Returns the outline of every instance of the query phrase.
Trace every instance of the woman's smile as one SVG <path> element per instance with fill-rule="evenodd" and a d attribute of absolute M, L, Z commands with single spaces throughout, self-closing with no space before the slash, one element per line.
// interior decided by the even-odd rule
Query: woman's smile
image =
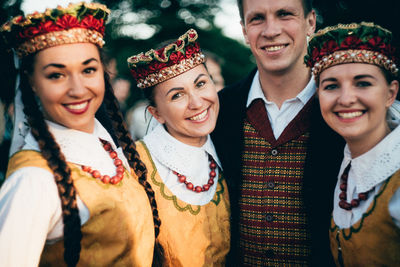
<path fill-rule="evenodd" d="M 189 120 L 197 122 L 201 122 L 205 121 L 208 117 L 207 118 L 208 113 L 208 109 L 205 109 L 204 111 L 199 114 L 189 118 Z"/>
<path fill-rule="evenodd" d="M 86 100 L 78 102 L 66 104 L 63 104 L 63 105 L 68 112 L 78 115 L 85 113 L 89 108 L 90 103 L 91 99 L 87 100 Z"/>

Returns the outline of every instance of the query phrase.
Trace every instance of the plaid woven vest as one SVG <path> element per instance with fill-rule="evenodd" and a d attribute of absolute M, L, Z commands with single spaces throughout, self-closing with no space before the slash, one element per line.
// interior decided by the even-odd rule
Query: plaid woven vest
<path fill-rule="evenodd" d="M 307 220 L 302 195 L 303 171 L 305 162 L 309 123 L 310 101 L 289 124 L 279 138 L 275 140 L 265 107 L 264 103 L 260 98 L 252 102 L 247 112 L 247 117 L 244 123 L 244 150 L 242 158 L 242 170 L 243 178 L 239 202 L 240 212 L 240 247 L 243 266 L 307 265 L 310 254 L 309 237 L 307 230 Z"/>

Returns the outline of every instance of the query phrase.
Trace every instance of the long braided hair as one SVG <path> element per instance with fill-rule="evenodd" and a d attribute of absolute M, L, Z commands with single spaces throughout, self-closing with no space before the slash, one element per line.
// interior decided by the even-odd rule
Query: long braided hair
<path fill-rule="evenodd" d="M 135 144 L 131 136 L 122 114 L 120 111 L 118 101 L 115 96 L 109 80 L 109 76 L 106 71 L 104 75 L 105 85 L 105 93 L 104 100 L 106 105 L 108 116 L 112 123 L 114 132 L 118 140 L 119 144 L 122 148 L 131 168 L 134 170 L 139 182 L 144 188 L 150 203 L 152 210 L 154 224 L 155 236 L 156 239 L 153 260 L 153 266 L 161 266 L 163 259 L 163 249 L 157 238 L 159 234 L 161 222 L 159 216 L 154 192 L 151 186 L 147 180 L 147 169 L 145 165 L 141 160 L 136 148 Z"/>
<path fill-rule="evenodd" d="M 21 79 L 20 88 L 22 97 L 22 101 L 24 105 L 24 112 L 27 118 L 28 123 L 31 129 L 32 134 L 38 143 L 42 155 L 46 160 L 48 165 L 53 172 L 61 201 L 62 211 L 62 215 L 64 226 L 64 260 L 68 266 L 75 266 L 79 260 L 81 247 L 80 242 L 82 238 L 81 226 L 81 222 L 77 205 L 76 192 L 71 176 L 71 171 L 67 164 L 64 156 L 59 146 L 50 132 L 44 118 L 43 114 L 38 105 L 35 94 L 30 85 L 28 75 L 33 72 L 34 55 L 29 55 L 24 58 L 21 65 L 20 75 Z"/>
<path fill-rule="evenodd" d="M 25 114 L 33 136 L 38 143 L 42 155 L 46 160 L 48 165 L 53 172 L 61 201 L 62 213 L 64 228 L 64 260 L 68 266 L 76 266 L 79 260 L 80 255 L 82 234 L 81 229 L 81 222 L 77 205 L 76 192 L 71 176 L 71 171 L 68 166 L 59 146 L 50 132 L 44 118 L 37 101 L 36 96 L 29 83 L 29 75 L 33 73 L 34 58 L 35 54 L 24 57 L 21 63 L 20 75 L 21 79 L 20 87 Z M 146 167 L 140 158 L 119 108 L 118 102 L 114 95 L 109 79 L 109 75 L 106 71 L 104 74 L 105 86 L 105 101 L 108 114 L 112 123 L 113 129 L 128 161 L 130 165 L 138 177 L 139 182 L 144 188 L 149 200 L 152 209 L 156 240 L 153 261 L 153 266 L 160 266 L 163 258 L 163 251 L 162 247 L 157 240 L 161 223 L 158 213 L 154 192 L 147 180 L 147 171 Z M 98 50 L 102 56 L 102 50 Z"/>

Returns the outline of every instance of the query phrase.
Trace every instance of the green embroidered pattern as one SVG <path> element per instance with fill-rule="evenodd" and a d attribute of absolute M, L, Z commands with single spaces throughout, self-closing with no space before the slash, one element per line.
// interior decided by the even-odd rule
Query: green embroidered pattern
<path fill-rule="evenodd" d="M 377 203 L 378 198 L 382 195 L 386 188 L 389 182 L 393 176 L 391 176 L 391 177 L 387 179 L 385 183 L 382 186 L 379 193 L 375 196 L 372 205 L 367 211 L 367 212 L 363 214 L 361 219 L 359 223 L 357 223 L 349 228 L 345 229 L 341 229 L 342 235 L 345 240 L 349 240 L 351 237 L 353 233 L 358 233 L 361 229 L 363 225 L 364 221 L 364 219 L 371 215 L 375 208 Z M 333 226 L 334 227 L 330 227 L 330 231 L 333 232 L 338 229 L 338 226 L 334 223 L 332 218 Z M 350 232 L 347 235 L 346 232 Z"/>
<path fill-rule="evenodd" d="M 144 142 L 141 140 L 139 141 L 138 141 L 143 147 L 151 163 L 153 170 L 150 175 L 150 177 L 152 181 L 156 186 L 160 187 L 160 192 L 161 194 L 165 199 L 173 201 L 175 208 L 179 211 L 183 212 L 187 211 L 191 213 L 193 215 L 197 215 L 200 211 L 202 206 L 196 205 L 187 204 L 184 206 L 179 205 L 177 197 L 174 195 L 169 196 L 165 192 L 165 184 L 160 181 L 157 181 L 155 177 L 156 177 L 157 171 L 155 164 L 147 147 Z M 219 176 L 218 182 L 219 186 L 220 184 L 221 190 L 217 191 L 212 201 L 215 205 L 218 205 L 221 200 L 221 194 L 223 194 L 225 190 L 223 184 L 222 185 L 223 178 L 221 174 Z"/>
<path fill-rule="evenodd" d="M 217 207 L 220 202 L 221 200 L 221 195 L 224 193 L 225 189 L 223 184 L 222 181 L 224 179 L 220 172 L 218 179 L 218 182 L 221 188 L 221 190 L 217 191 L 214 197 L 211 201 L 212 202 L 213 202 Z"/>

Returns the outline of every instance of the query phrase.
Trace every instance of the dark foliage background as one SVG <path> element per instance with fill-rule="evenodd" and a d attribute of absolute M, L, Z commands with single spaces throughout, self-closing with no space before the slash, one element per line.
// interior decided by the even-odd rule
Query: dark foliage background
<path fill-rule="evenodd" d="M 224 0 L 99 0 L 97 1 L 107 5 L 112 11 L 106 34 L 106 45 L 109 56 L 116 60 L 116 71 L 121 78 L 130 80 L 134 84 L 126 64 L 126 59 L 130 56 L 157 46 L 161 42 L 178 37 L 190 28 L 195 28 L 199 33 L 199 40 L 201 47 L 221 57 L 222 61 L 222 74 L 227 85 L 244 77 L 255 65 L 249 49 L 243 43 L 223 35 L 222 29 L 214 24 L 214 19 L 218 11 L 224 8 Z M 318 16 L 318 28 L 339 23 L 347 23 L 365 21 L 372 21 L 392 31 L 399 58 L 399 50 L 400 39 L 399 32 L 400 0 L 313 0 Z M 8 158 L 8 149 L 10 142 L 10 132 L 12 128 L 11 117 L 7 112 L 8 105 L 12 102 L 14 95 L 15 72 L 13 58 L 0 44 L 0 100 L 6 105 L 0 105 L 0 112 L 4 112 L 4 117 L 9 123 L 0 120 L 0 185 L 3 178 Z M 14 16 L 22 14 L 21 7 L 23 0 L 0 0 L 0 25 Z M 129 97 L 124 105 L 126 110 L 142 98 L 142 92 L 132 84 Z M 155 33 L 147 39 L 141 39 L 139 35 L 127 36 L 125 32 L 144 32 L 148 28 Z M 229 23 L 239 23 L 237 20 Z M 2 125 L 6 125 L 6 131 Z"/>
<path fill-rule="evenodd" d="M 254 67 L 254 61 L 248 48 L 243 43 L 223 35 L 221 29 L 214 24 L 214 19 L 219 9 L 224 7 L 224 0 L 102 0 L 97 1 L 106 4 L 113 12 L 107 28 L 106 41 L 109 54 L 117 60 L 117 67 L 118 75 L 123 78 L 131 79 L 126 64 L 127 57 L 154 47 L 163 41 L 176 38 L 190 28 L 194 28 L 199 32 L 201 48 L 212 52 L 223 59 L 222 71 L 227 85 L 245 76 L 248 71 Z M 400 1 L 392 0 L 314 0 L 314 5 L 319 16 L 318 21 L 319 28 L 338 23 L 345 23 L 365 21 L 372 21 L 393 31 L 394 41 L 398 48 L 400 42 L 399 35 L 398 17 L 400 16 Z M 4 49 L 0 49 L 0 77 L 3 88 L 0 92 L 0 98 L 7 103 L 11 102 L 13 95 L 12 90 L 14 82 L 12 64 L 12 59 Z M 11 17 L 22 13 L 21 8 L 22 0 L 2 0 L 0 6 L 0 23 L 2 24 Z M 121 30 L 135 29 L 136 33 L 144 27 L 150 28 L 156 33 L 148 39 L 143 40 L 138 37 L 126 36 Z M 141 96 L 141 92 L 133 86 L 127 106 L 134 104 Z M 240 23 L 235 20 L 231 23 Z"/>

